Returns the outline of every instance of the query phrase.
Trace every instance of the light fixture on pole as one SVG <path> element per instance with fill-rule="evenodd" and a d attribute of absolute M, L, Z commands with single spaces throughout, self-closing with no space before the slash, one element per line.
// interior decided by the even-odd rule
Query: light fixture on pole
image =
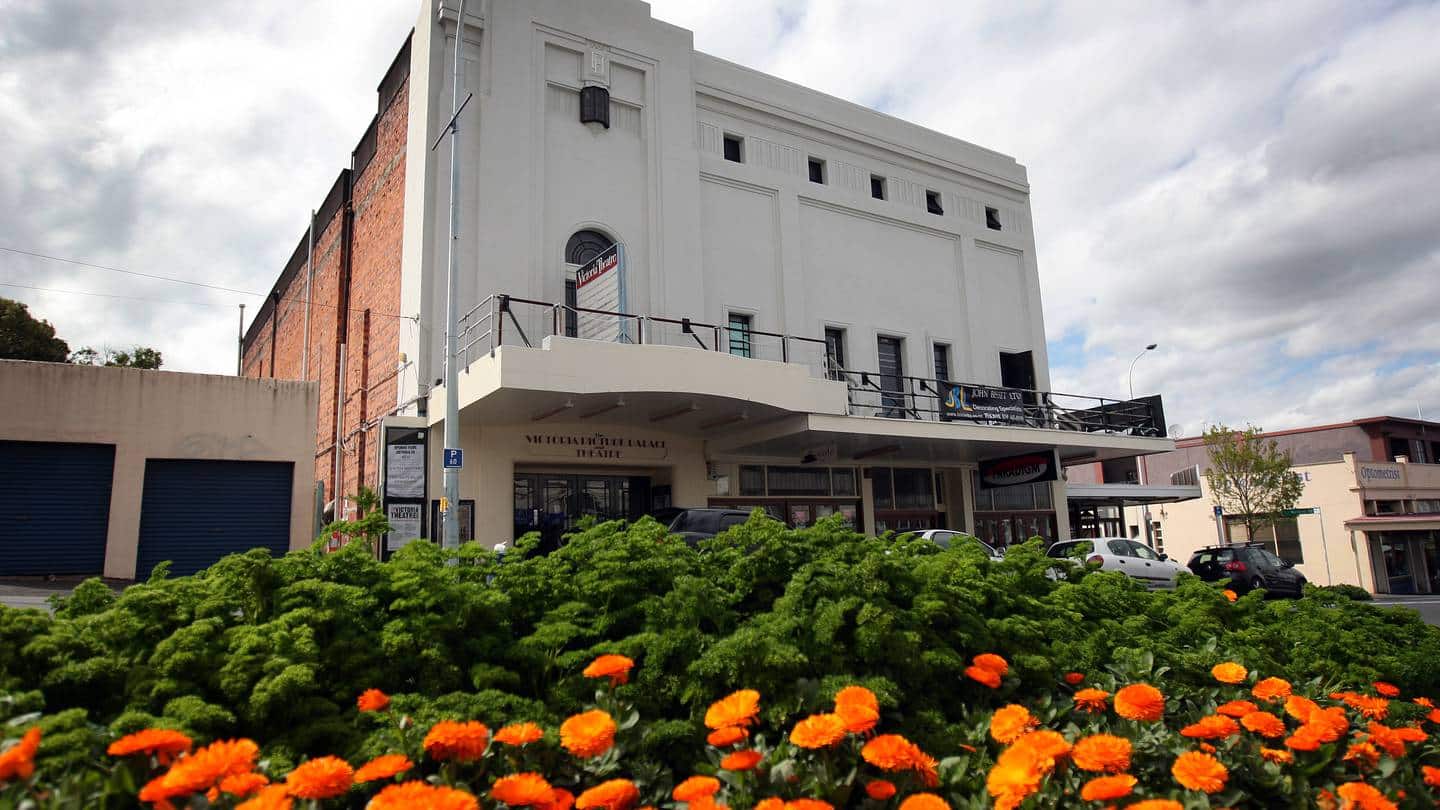
<path fill-rule="evenodd" d="M 1153 538 L 1153 529 L 1151 521 L 1148 501 L 1142 505 L 1141 511 L 1144 528 L 1143 535 L 1148 546 L 1154 547 Z M 1132 361 L 1129 371 L 1129 399 L 1134 401 L 1133 378 L 1133 372 L 1135 365 L 1141 357 L 1157 348 L 1158 344 L 1153 343 L 1146 346 Z M 1144 457 L 1142 456 L 1138 459 L 1137 468 L 1139 484 L 1143 486 L 1147 485 L 1147 471 Z"/>
<path fill-rule="evenodd" d="M 1136 362 L 1148 352 L 1156 349 L 1159 344 L 1153 343 L 1146 346 L 1144 350 L 1135 357 L 1130 366 L 1128 378 L 1129 378 L 1129 391 L 1130 399 L 1134 400 L 1133 379 L 1133 372 Z"/>

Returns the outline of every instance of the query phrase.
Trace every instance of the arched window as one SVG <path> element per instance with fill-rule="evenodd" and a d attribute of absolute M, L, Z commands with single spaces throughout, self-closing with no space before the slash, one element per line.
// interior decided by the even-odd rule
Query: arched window
<path fill-rule="evenodd" d="M 565 254 L 567 262 L 571 264 L 582 265 L 587 263 L 597 255 L 614 244 L 614 240 L 608 236 L 598 231 L 586 229 L 578 231 L 571 236 L 567 242 Z"/>

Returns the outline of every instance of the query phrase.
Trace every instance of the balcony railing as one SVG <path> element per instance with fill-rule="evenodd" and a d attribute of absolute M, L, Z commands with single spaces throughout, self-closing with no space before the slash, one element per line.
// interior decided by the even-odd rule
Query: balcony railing
<path fill-rule="evenodd" d="M 1158 437 L 1166 435 L 1158 397 L 1124 400 L 852 370 L 839 367 L 827 353 L 825 340 L 697 320 L 609 311 L 497 294 L 487 297 L 462 317 L 458 336 L 461 368 L 507 344 L 532 347 L 549 335 L 573 336 L 595 331 L 605 332 L 620 343 L 685 347 L 807 366 L 813 376 L 846 383 L 850 414 L 890 418 Z"/>

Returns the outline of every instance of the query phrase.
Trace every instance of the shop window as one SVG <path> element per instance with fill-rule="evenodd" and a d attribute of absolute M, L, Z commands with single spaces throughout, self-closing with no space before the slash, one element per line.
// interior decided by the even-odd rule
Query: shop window
<path fill-rule="evenodd" d="M 730 313 L 728 320 L 728 326 L 729 354 L 744 357 L 753 357 L 751 333 L 753 319 L 751 315 L 739 313 Z"/>
<path fill-rule="evenodd" d="M 858 490 L 856 483 L 855 470 L 851 468 L 833 468 L 832 473 L 832 480 L 833 494 L 838 497 L 848 496 L 853 497 L 858 495 Z"/>
<path fill-rule="evenodd" d="M 829 469 L 824 467 L 798 467 L 768 466 L 767 471 L 767 490 L 771 496 L 796 496 L 800 495 L 821 496 L 829 496 L 831 492 Z"/>
<path fill-rule="evenodd" d="M 894 468 L 892 472 L 896 509 L 930 510 L 934 508 L 934 497 L 931 470 L 923 468 Z"/>
<path fill-rule="evenodd" d="M 1422 514 L 1440 513 L 1440 499 L 1416 499 L 1414 502 L 1414 512 Z"/>
<path fill-rule="evenodd" d="M 895 504 L 890 468 L 877 467 L 870 470 L 875 505 L 875 509 L 893 509 Z"/>
<path fill-rule="evenodd" d="M 886 178 L 880 175 L 872 174 L 870 178 L 871 196 L 876 199 L 881 200 L 887 200 Z"/>
<path fill-rule="evenodd" d="M 1366 515 L 1371 516 L 1404 514 L 1404 500 L 1366 500 Z"/>
<path fill-rule="evenodd" d="M 766 482 L 765 467 L 757 465 L 742 465 L 740 469 L 739 484 L 739 491 L 741 496 L 766 496 Z"/>
<path fill-rule="evenodd" d="M 726 134 L 723 138 L 723 149 L 724 159 L 731 162 L 739 163 L 743 162 L 743 138 L 733 135 Z"/>
<path fill-rule="evenodd" d="M 993 207 L 985 207 L 986 225 L 988 229 L 999 231 L 1002 230 L 998 209 Z"/>
<path fill-rule="evenodd" d="M 824 160 L 812 157 L 808 161 L 808 176 L 810 182 L 818 184 L 826 184 L 826 164 Z"/>

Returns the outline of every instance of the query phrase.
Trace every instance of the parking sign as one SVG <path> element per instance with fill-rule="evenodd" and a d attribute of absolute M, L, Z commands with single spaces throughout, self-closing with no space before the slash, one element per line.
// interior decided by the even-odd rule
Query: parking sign
<path fill-rule="evenodd" d="M 463 465 L 463 457 L 462 450 L 458 448 L 445 448 L 443 451 L 443 467 L 446 469 L 460 469 Z"/>

